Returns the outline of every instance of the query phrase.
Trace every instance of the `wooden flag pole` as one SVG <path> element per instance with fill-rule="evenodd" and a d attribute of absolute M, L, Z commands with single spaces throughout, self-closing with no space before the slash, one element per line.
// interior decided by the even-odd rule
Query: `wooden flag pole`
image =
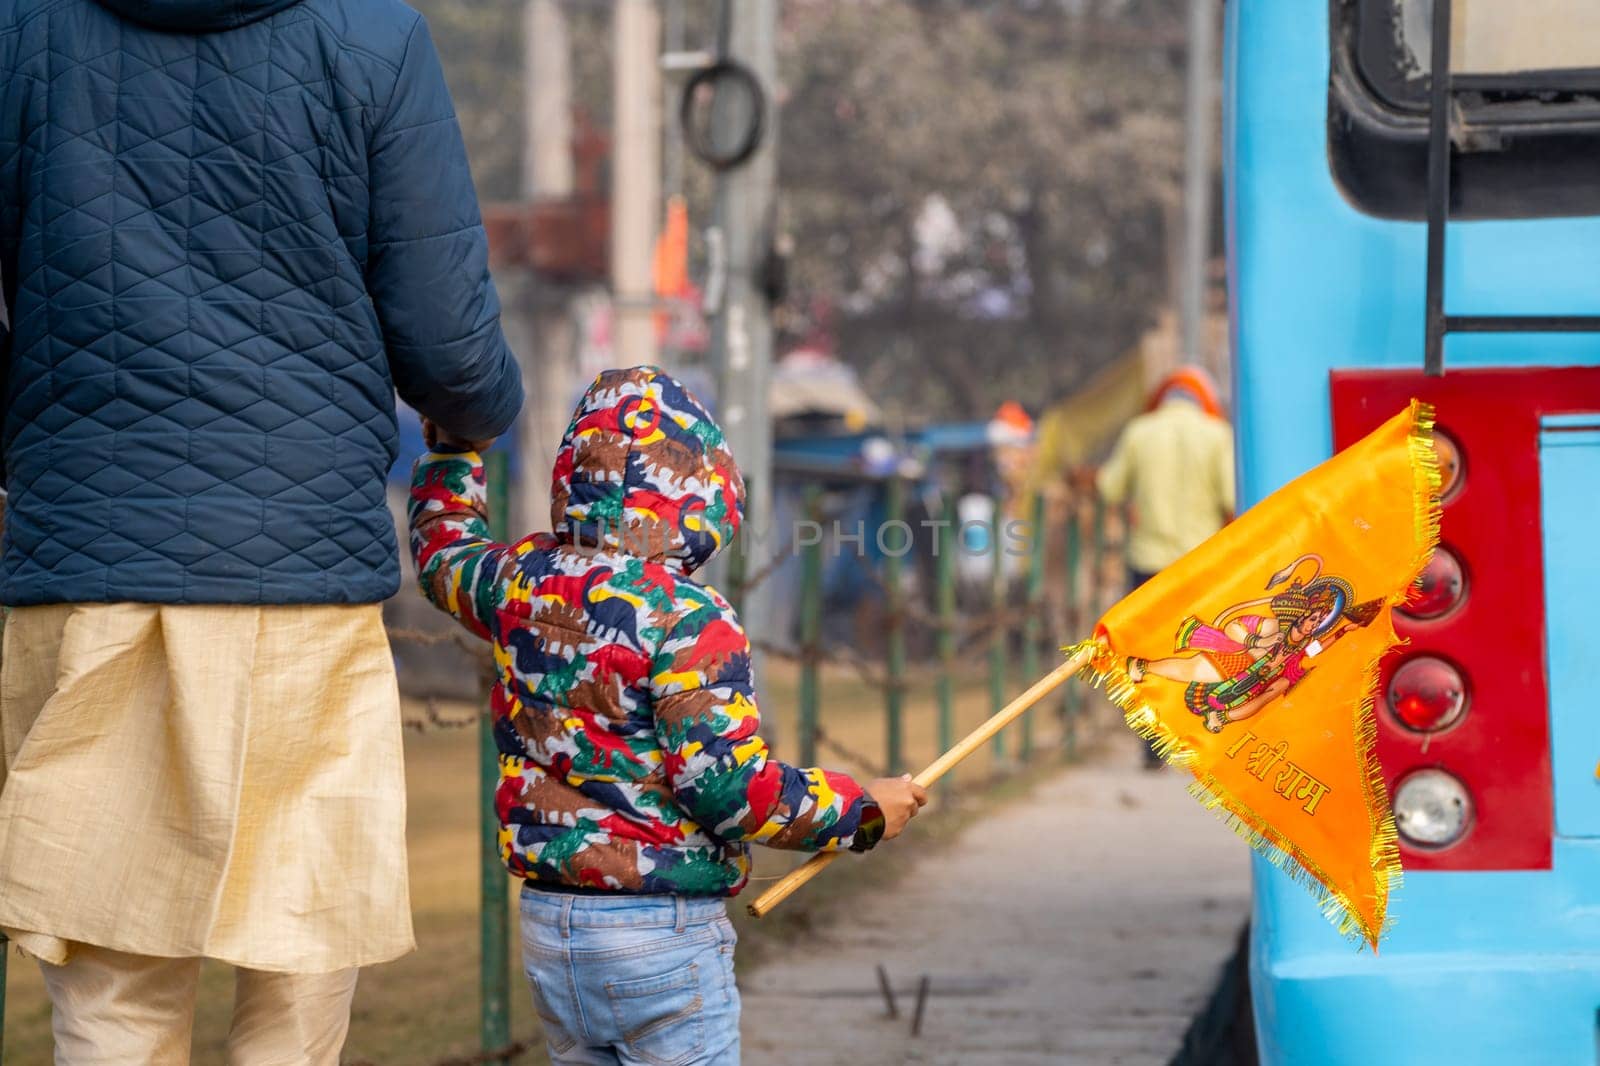
<path fill-rule="evenodd" d="M 1090 649 L 1084 648 L 1074 654 L 947 751 L 912 779 L 923 787 L 931 786 L 955 766 L 981 748 L 999 732 L 1084 667 L 1090 658 Z M 746 908 L 755 918 L 763 917 L 845 852 L 836 851 L 819 853 L 772 885 Z"/>

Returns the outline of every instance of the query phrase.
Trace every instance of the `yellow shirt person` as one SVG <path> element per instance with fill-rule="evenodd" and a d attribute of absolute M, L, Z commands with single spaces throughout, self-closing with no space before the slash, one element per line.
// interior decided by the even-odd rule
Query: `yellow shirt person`
<path fill-rule="evenodd" d="M 1157 409 L 1136 417 L 1126 426 L 1111 456 L 1096 476 L 1097 489 L 1109 505 L 1131 504 L 1128 563 L 1136 582 L 1164 568 L 1218 531 L 1232 516 L 1235 505 L 1232 429 L 1226 421 L 1203 410 L 1199 399 L 1183 388 L 1172 388 Z"/>

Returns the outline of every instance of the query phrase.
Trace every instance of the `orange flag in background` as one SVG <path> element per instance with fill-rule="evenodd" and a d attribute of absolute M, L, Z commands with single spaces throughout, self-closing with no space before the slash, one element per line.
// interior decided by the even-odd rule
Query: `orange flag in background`
<path fill-rule="evenodd" d="M 1112 608 L 1095 629 L 1093 671 L 1135 731 L 1155 742 L 1161 755 L 1195 774 L 1190 790 L 1275 863 L 1322 893 L 1322 909 L 1348 934 L 1357 934 L 1375 947 L 1385 923 L 1389 892 L 1400 872 L 1395 826 L 1374 751 L 1373 705 L 1379 659 L 1397 643 L 1390 612 L 1407 597 L 1437 541 L 1439 474 L 1431 436 L 1432 410 L 1416 402 L 1375 432 L 1275 493 Z"/>
<path fill-rule="evenodd" d="M 665 224 L 655 244 L 653 270 L 655 294 L 662 299 L 680 299 L 686 297 L 691 287 L 688 262 L 689 248 L 689 220 L 686 201 L 683 196 L 673 196 L 667 201 Z M 667 311 L 656 311 L 654 320 L 658 341 L 665 337 L 671 317 Z"/>

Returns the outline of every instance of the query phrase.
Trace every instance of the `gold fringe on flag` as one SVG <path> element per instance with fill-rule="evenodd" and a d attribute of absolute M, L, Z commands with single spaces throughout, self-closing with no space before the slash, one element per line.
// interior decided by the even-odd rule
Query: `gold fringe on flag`
<path fill-rule="evenodd" d="M 1122 710 L 1127 725 L 1169 763 L 1193 773 L 1189 791 L 1272 864 L 1317 893 L 1320 910 L 1345 934 L 1375 946 L 1390 923 L 1388 899 L 1402 878 L 1397 833 L 1377 752 L 1375 710 L 1381 660 L 1400 644 L 1389 617 L 1418 583 L 1439 539 L 1441 475 L 1430 406 L 1417 402 L 1365 439 L 1285 487 L 1111 609 L 1088 641 L 1063 649 L 1069 654 L 1091 649 L 1090 678 Z M 1272 576 L 1262 597 L 1261 567 L 1297 560 Z M 1213 681 L 1222 664 L 1246 663 L 1236 674 Z M 1265 787 L 1268 773 L 1282 761 L 1276 787 Z M 1310 577 L 1297 576 L 1308 558 L 1317 566 Z M 1132 677 L 1129 662 L 1144 664 L 1145 677 Z M 1256 626 L 1243 642 L 1229 634 Z M 1196 629 L 1205 630 L 1204 643 L 1189 643 Z"/>

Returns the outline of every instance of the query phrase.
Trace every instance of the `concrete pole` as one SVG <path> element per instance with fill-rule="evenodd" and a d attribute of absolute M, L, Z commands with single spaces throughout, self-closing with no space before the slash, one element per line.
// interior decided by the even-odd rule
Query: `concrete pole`
<path fill-rule="evenodd" d="M 527 125 L 522 172 L 524 199 L 563 200 L 573 194 L 574 172 L 572 153 L 570 41 L 565 14 L 559 0 L 527 0 L 524 15 L 525 118 Z"/>
<path fill-rule="evenodd" d="M 659 218 L 660 124 L 659 16 L 654 0 L 616 0 L 613 12 L 613 143 L 611 259 L 614 360 L 619 367 L 656 361 L 653 313 L 653 255 Z"/>
<path fill-rule="evenodd" d="M 761 572 L 777 551 L 787 546 L 787 532 L 773 529 L 772 425 L 767 397 L 774 351 L 771 309 L 761 288 L 761 272 L 773 234 L 776 177 L 777 125 L 773 101 L 776 85 L 776 0 L 739 0 L 731 4 L 730 56 L 750 67 L 764 88 L 769 120 L 761 147 L 744 165 L 718 176 L 715 221 L 725 253 L 726 283 L 713 323 L 712 356 L 718 379 L 720 420 L 747 485 L 745 531 L 740 537 L 747 575 Z M 754 639 L 775 639 L 771 594 L 759 584 L 742 597 L 743 621 Z M 746 106 L 726 106 L 714 109 L 718 144 L 732 144 L 749 115 Z"/>
<path fill-rule="evenodd" d="M 1205 344 L 1206 289 L 1211 230 L 1212 152 L 1215 123 L 1215 47 L 1217 12 L 1216 0 L 1189 0 L 1189 37 L 1187 87 L 1184 208 L 1184 240 L 1180 286 L 1180 359 L 1216 370 Z"/>
<path fill-rule="evenodd" d="M 519 475 L 512 506 L 515 535 L 549 528 L 549 472 L 578 387 L 578 337 L 571 306 L 572 287 L 544 281 L 525 268 L 500 280 L 506 309 L 505 322 L 509 340 L 522 363 L 526 399 L 519 421 L 517 441 Z M 570 38 L 561 0 L 526 0 L 523 25 L 524 38 L 525 142 L 522 177 L 523 196 L 529 202 L 566 200 L 575 193 L 572 147 Z"/>

